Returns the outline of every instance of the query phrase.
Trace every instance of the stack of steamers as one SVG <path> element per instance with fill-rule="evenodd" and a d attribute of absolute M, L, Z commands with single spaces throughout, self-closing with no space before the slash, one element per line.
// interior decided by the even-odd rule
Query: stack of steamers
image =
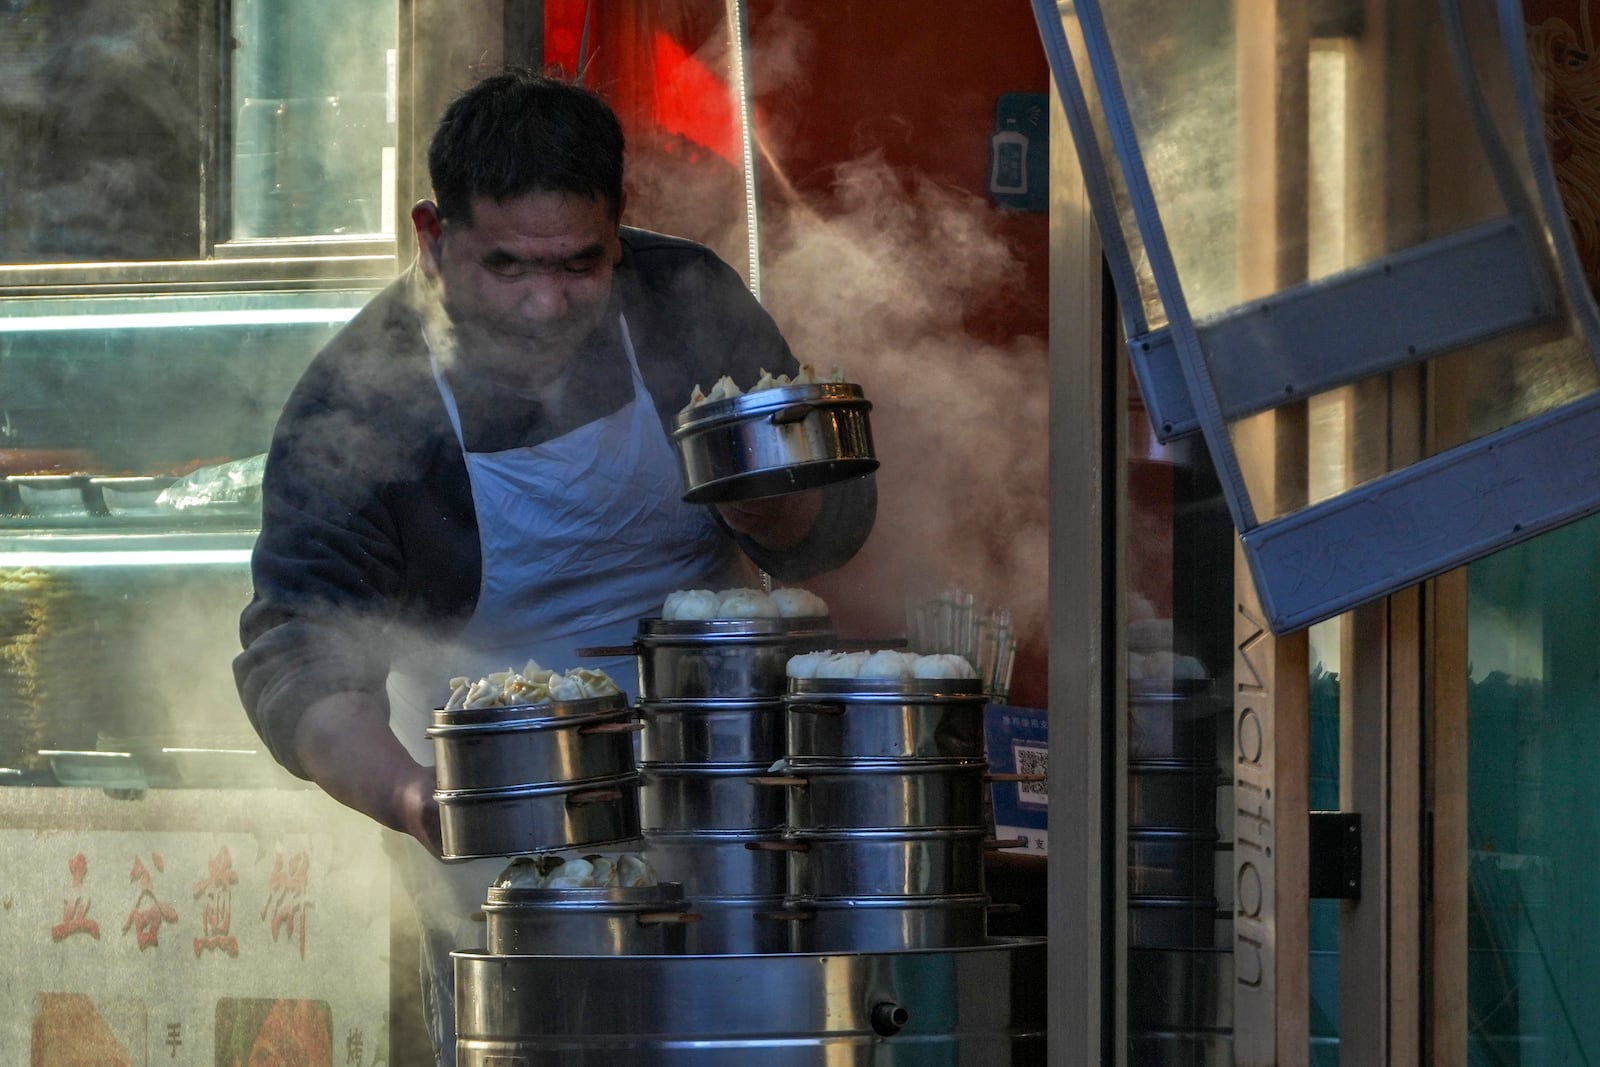
<path fill-rule="evenodd" d="M 667 617 L 641 620 L 628 647 L 579 650 L 579 656 L 634 658 L 640 701 L 601 695 L 487 713 L 436 712 L 433 730 L 446 858 L 520 856 L 486 892 L 487 950 L 455 950 L 457 1061 L 463 1067 L 537 1064 L 561 1067 L 718 1067 L 755 1062 L 790 1067 L 925 1063 L 994 1065 L 1042 1062 L 1045 1050 L 1044 945 L 1039 939 L 988 939 L 983 860 L 987 831 L 982 685 L 977 679 L 790 678 L 791 658 L 833 650 L 839 643 L 824 604 L 776 617 Z M 876 468 L 860 388 L 840 381 L 718 393 L 680 413 L 676 432 L 689 503 L 769 497 L 859 476 Z M 555 852 L 584 854 L 640 848 L 656 879 L 568 889 L 522 877 Z M 469 771 L 453 748 L 486 746 L 492 733 L 494 754 Z"/>
<path fill-rule="evenodd" d="M 983 884 L 988 770 L 983 741 L 984 696 L 977 679 L 790 678 L 785 671 L 791 656 L 829 648 L 836 642 L 828 620 L 824 619 L 646 620 L 639 633 L 642 822 L 649 859 L 663 878 L 682 883 L 701 921 L 687 929 L 690 953 L 889 951 L 983 944 L 989 903 Z"/>
<path fill-rule="evenodd" d="M 523 854 L 486 893 L 487 950 L 459 949 L 455 954 L 458 1063 L 480 1067 L 500 1056 L 563 1053 L 550 1063 L 721 1064 L 716 1055 L 745 1055 L 758 1044 L 780 1064 L 878 1063 L 880 1042 L 906 1044 L 905 1052 L 961 1049 L 959 1063 L 1035 1063 L 1043 1050 L 1043 943 L 989 940 L 983 862 L 988 839 L 982 691 L 976 678 L 800 678 L 787 675 L 791 658 L 838 644 L 828 617 L 641 621 L 634 643 L 641 700 L 633 710 L 619 694 L 517 707 L 436 712 L 434 728 L 446 858 Z M 526 888 L 510 875 L 544 853 L 639 848 L 655 883 L 572 888 Z M 739 1010 L 748 983 L 782 986 L 782 997 L 757 1013 Z M 508 784 L 505 777 L 515 765 L 546 780 Z M 1036 969 L 1039 988 L 1022 985 Z"/>
<path fill-rule="evenodd" d="M 984 695 L 976 678 L 789 677 L 790 658 L 832 648 L 837 640 L 828 617 L 641 621 L 635 643 L 640 697 L 636 716 L 620 695 L 552 701 L 542 705 L 439 710 L 433 727 L 446 858 L 627 847 L 639 840 L 661 886 L 589 895 L 521 888 L 508 878 L 488 888 L 491 935 L 514 915 L 559 908 L 570 917 L 578 902 L 594 913 L 682 910 L 692 913 L 645 936 L 601 941 L 619 951 L 718 954 L 905 950 L 980 945 L 988 938 L 983 855 L 990 842 L 985 798 L 989 780 L 983 729 Z M 525 916 L 515 943 L 521 951 L 577 955 L 598 942 L 575 932 L 534 943 Z M 632 735 L 640 731 L 636 768 Z"/>

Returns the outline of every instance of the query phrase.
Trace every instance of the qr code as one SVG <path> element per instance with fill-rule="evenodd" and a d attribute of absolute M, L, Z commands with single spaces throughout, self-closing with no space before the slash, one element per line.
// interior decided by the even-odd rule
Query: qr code
<path fill-rule="evenodd" d="M 1048 776 L 1048 747 L 1014 742 L 1012 748 L 1015 768 L 1018 774 Z M 1043 777 L 1038 781 L 1018 782 L 1018 803 L 1042 807 L 1048 803 L 1048 783 Z"/>

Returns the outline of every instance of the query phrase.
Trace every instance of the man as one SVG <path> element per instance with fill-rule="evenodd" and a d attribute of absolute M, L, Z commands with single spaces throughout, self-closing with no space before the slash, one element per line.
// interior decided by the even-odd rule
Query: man
<path fill-rule="evenodd" d="M 817 491 L 711 509 L 681 503 L 682 483 L 667 427 L 694 387 L 726 374 L 748 386 L 763 368 L 792 374 L 798 368 L 779 332 L 733 270 L 698 244 L 622 227 L 623 135 L 609 107 L 585 89 L 521 72 L 487 78 L 448 107 L 429 150 L 434 197 L 412 210 L 420 248 L 417 264 L 369 304 L 314 360 L 286 405 L 267 456 L 262 531 L 252 562 L 256 596 L 243 615 L 235 678 L 251 721 L 277 759 L 342 802 L 419 842 L 402 866 L 425 926 L 425 992 L 442 1063 L 454 1059 L 448 951 L 478 943 L 468 918 L 505 862 L 443 865 L 426 727 L 451 675 L 474 676 L 535 660 L 559 671 L 578 665 L 576 648 L 631 643 L 638 619 L 655 614 L 674 589 L 748 584 L 753 564 L 790 582 L 839 566 L 857 551 L 872 526 L 876 490 L 870 476 Z M 625 689 L 632 686 L 632 664 L 603 665 Z"/>

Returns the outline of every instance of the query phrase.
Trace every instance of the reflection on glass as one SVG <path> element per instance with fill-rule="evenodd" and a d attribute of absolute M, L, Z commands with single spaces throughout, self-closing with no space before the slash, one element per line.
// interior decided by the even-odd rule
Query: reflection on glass
<path fill-rule="evenodd" d="M 1309 802 L 1312 811 L 1340 811 L 1340 688 L 1342 644 L 1339 618 L 1314 625 L 1309 632 L 1311 674 L 1309 690 L 1310 752 Z M 1310 957 L 1308 962 L 1310 1067 L 1337 1067 L 1340 1061 L 1340 900 L 1314 899 L 1310 901 L 1309 927 Z"/>
<path fill-rule="evenodd" d="M 389 79 L 396 38 L 394 0 L 350 0 L 337 4 L 298 0 L 287 3 L 241 0 L 233 6 L 235 50 L 233 72 L 233 238 L 237 240 L 392 232 L 393 220 L 385 190 L 392 177 L 396 125 Z"/>
<path fill-rule="evenodd" d="M 1600 654 L 1592 621 L 1600 605 L 1600 520 L 1589 519 L 1476 563 L 1469 570 L 1468 988 L 1468 1057 L 1472 1065 L 1592 1063 L 1600 1053 L 1600 1015 L 1591 1009 L 1595 990 L 1600 987 L 1600 945 L 1593 933 L 1600 873 L 1600 777 L 1593 769 L 1600 742 L 1595 665 Z"/>
<path fill-rule="evenodd" d="M 1231 957 L 1232 852 L 1226 767 L 1231 747 L 1231 630 L 1233 531 L 1216 478 L 1204 451 L 1193 438 L 1152 449 L 1143 407 L 1136 400 L 1130 413 L 1127 567 L 1128 812 L 1128 1059 L 1130 1063 L 1224 1062 L 1230 1047 L 1232 1022 L 1226 998 L 1218 998 Z"/>
<path fill-rule="evenodd" d="M 202 128 L 208 117 L 197 5 L 190 0 L 23 0 L 0 6 L 0 208 L 0 260 L 7 263 L 124 261 L 195 258 L 201 245 Z"/>

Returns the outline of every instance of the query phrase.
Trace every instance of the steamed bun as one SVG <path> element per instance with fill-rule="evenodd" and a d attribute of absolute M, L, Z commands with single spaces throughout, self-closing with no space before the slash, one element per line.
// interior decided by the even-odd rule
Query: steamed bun
<path fill-rule="evenodd" d="M 856 678 L 860 676 L 860 669 L 870 656 L 868 652 L 858 652 L 840 653 L 829 653 L 817 666 L 815 677 L 820 679 L 827 678 Z"/>
<path fill-rule="evenodd" d="M 772 618 L 779 617 L 779 609 L 768 595 L 758 589 L 738 588 L 724 592 L 717 606 L 717 618 Z"/>
<path fill-rule="evenodd" d="M 715 592 L 706 589 L 677 590 L 667 596 L 663 609 L 663 618 L 667 620 L 704 620 L 716 618 L 720 597 Z"/>
<path fill-rule="evenodd" d="M 819 618 L 828 616 L 828 608 L 825 602 L 819 597 L 805 589 L 793 588 L 782 588 L 773 590 L 769 597 L 778 610 L 779 615 L 786 618 Z"/>
<path fill-rule="evenodd" d="M 816 677 L 819 664 L 830 654 L 825 652 L 810 652 L 794 655 L 788 660 L 786 666 L 786 675 L 791 678 L 810 679 Z"/>
<path fill-rule="evenodd" d="M 926 679 L 946 678 L 961 679 L 972 679 L 977 677 L 976 671 L 963 656 L 952 654 L 932 654 L 917 657 L 912 669 L 912 677 Z"/>
<path fill-rule="evenodd" d="M 908 655 L 894 650 L 883 650 L 871 654 L 861 665 L 859 673 L 860 678 L 904 680 L 913 677 L 912 666 L 918 657 L 914 654 Z"/>

